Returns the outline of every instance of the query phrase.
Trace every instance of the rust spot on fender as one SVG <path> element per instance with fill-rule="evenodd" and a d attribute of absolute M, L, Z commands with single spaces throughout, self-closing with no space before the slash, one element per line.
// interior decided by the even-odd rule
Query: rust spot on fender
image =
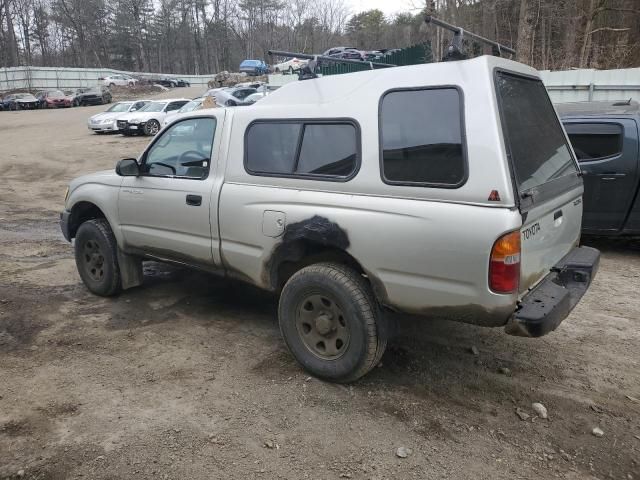
<path fill-rule="evenodd" d="M 295 262 L 303 258 L 307 253 L 304 242 L 309 242 L 324 247 L 334 248 L 345 251 L 351 245 L 346 231 L 337 224 L 322 216 L 316 215 L 311 218 L 287 225 L 280 243 L 276 245 L 272 253 L 266 262 L 263 271 L 263 283 L 275 291 L 279 286 L 277 281 L 278 267 L 282 262 L 289 261 Z"/>

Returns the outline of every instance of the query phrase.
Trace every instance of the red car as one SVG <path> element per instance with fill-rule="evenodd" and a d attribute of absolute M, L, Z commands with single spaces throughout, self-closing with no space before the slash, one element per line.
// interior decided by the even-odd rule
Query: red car
<path fill-rule="evenodd" d="M 39 99 L 40 108 L 49 108 L 68 107 L 72 107 L 72 100 L 68 97 L 60 90 L 49 90 L 40 92 L 35 96 Z"/>

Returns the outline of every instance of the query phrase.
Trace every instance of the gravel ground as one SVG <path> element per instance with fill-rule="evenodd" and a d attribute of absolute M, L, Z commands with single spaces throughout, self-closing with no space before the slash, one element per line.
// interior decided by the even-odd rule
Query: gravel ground
<path fill-rule="evenodd" d="M 93 135 L 86 129 L 86 119 L 101 106 L 52 111 L 0 112 L 0 310 L 0 478 L 64 479 L 185 478 L 397 479 L 406 478 L 505 479 L 640 479 L 640 241 L 586 240 L 603 251 L 600 271 L 589 293 L 556 332 L 537 340 L 508 337 L 500 330 L 437 321 L 400 319 L 400 330 L 377 369 L 352 386 L 333 385 L 308 377 L 289 356 L 280 338 L 276 318 L 277 298 L 245 285 L 154 263 L 145 265 L 145 285 L 110 300 L 93 296 L 84 288 L 75 269 L 71 246 L 62 239 L 57 222 L 67 181 L 81 174 L 114 166 L 117 159 L 139 154 L 149 139 Z M 199 95 L 201 90 L 194 88 L 163 92 L 164 98 Z M 530 404 L 540 401 L 548 411 L 548 419 L 538 418 Z M 591 433 L 598 426 L 601 438 Z"/>

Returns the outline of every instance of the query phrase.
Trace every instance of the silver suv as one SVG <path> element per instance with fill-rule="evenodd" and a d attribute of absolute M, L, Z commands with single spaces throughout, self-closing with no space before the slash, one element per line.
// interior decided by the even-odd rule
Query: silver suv
<path fill-rule="evenodd" d="M 184 265 L 239 279 L 280 294 L 279 323 L 287 346 L 303 367 L 316 376 L 340 382 L 354 381 L 376 365 L 384 351 L 390 331 L 387 312 L 397 311 L 428 319 L 443 318 L 490 327 L 504 327 L 508 334 L 538 337 L 555 329 L 583 296 L 598 268 L 599 251 L 579 246 L 583 185 L 575 156 L 535 69 L 493 56 L 470 60 L 384 69 L 290 83 L 248 109 L 206 109 L 182 116 L 164 128 L 137 159 L 122 159 L 115 169 L 72 180 L 60 221 L 66 239 L 75 239 L 76 266 L 85 285 L 97 295 L 112 295 L 143 282 L 142 261 L 152 259 Z"/>

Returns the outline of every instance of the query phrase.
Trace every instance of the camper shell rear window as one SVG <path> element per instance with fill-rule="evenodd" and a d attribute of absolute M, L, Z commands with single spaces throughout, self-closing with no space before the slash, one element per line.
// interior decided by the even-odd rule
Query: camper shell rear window
<path fill-rule="evenodd" d="M 543 84 L 540 79 L 497 70 L 495 78 L 496 90 L 507 151 L 510 158 L 513 175 L 519 193 L 522 194 L 560 178 L 577 174 L 578 170 L 562 128 Z"/>

